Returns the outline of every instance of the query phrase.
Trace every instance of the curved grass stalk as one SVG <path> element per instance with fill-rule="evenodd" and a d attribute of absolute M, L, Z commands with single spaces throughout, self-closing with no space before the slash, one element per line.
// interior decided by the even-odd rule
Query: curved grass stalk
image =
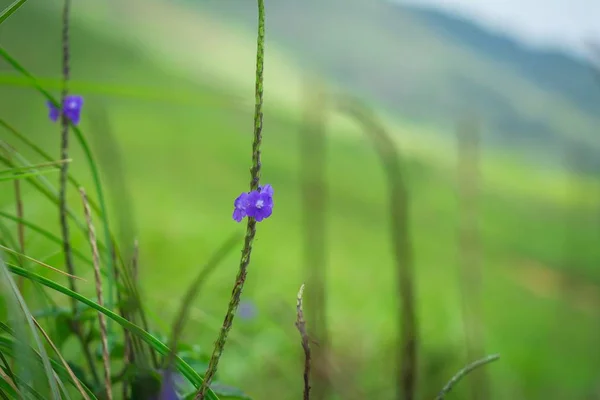
<path fill-rule="evenodd" d="M 476 361 L 468 365 L 464 368 L 460 370 L 457 374 L 453 376 L 436 397 L 436 400 L 443 400 L 445 397 L 460 380 L 467 375 L 476 369 L 499 359 L 501 355 L 495 354 L 486 357 L 482 359 Z"/>

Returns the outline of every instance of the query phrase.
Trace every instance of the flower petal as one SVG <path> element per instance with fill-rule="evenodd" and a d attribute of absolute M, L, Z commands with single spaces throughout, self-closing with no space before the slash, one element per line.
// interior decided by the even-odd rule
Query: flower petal
<path fill-rule="evenodd" d="M 272 197 L 274 193 L 274 191 L 271 185 L 269 184 L 265 184 L 264 186 L 260 186 L 259 189 L 261 194 L 263 193 L 268 195 Z"/>
<path fill-rule="evenodd" d="M 54 122 L 55 122 L 58 120 L 60 113 L 59 109 L 52 103 L 52 102 L 48 101 L 46 103 L 49 109 L 49 119 Z"/>
<path fill-rule="evenodd" d="M 236 208 L 237 209 L 234 209 L 232 217 L 236 222 L 241 222 L 241 221 L 246 215 L 246 214 L 245 210 L 240 209 Z"/>

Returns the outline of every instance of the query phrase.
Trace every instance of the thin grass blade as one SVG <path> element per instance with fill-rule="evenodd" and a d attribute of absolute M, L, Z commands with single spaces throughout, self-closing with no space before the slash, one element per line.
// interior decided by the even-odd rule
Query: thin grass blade
<path fill-rule="evenodd" d="M 27 0 L 17 0 L 3 10 L 0 14 L 0 25 L 4 22 L 15 12 L 22 6 L 26 3 Z"/>

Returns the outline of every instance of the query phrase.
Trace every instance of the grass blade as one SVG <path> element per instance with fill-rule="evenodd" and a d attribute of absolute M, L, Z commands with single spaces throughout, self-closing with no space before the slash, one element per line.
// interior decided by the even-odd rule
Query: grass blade
<path fill-rule="evenodd" d="M 5 8 L 0 14 L 0 24 L 1 24 L 15 12 L 23 5 L 24 5 L 27 0 L 15 0 L 12 4 Z"/>

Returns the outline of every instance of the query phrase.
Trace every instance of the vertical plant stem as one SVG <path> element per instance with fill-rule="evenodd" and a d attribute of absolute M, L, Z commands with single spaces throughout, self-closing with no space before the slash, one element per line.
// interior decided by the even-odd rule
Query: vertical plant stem
<path fill-rule="evenodd" d="M 341 98 L 341 109 L 353 117 L 363 126 L 366 135 L 370 138 L 383 165 L 388 179 L 390 226 L 397 267 L 399 306 L 401 313 L 399 319 L 399 336 L 397 360 L 399 370 L 397 374 L 397 398 L 403 400 L 413 400 L 415 397 L 417 378 L 418 329 L 416 317 L 414 268 L 413 261 L 413 251 L 409 226 L 409 201 L 408 190 L 402 168 L 400 156 L 395 143 L 381 124 L 367 107 L 352 99 L 346 100 Z"/>
<path fill-rule="evenodd" d="M 307 80 L 305 87 L 306 96 L 305 105 L 304 125 L 300 132 L 299 143 L 300 154 L 302 162 L 301 170 L 303 218 L 304 226 L 304 259 L 307 283 L 306 307 L 309 312 L 308 317 L 312 333 L 320 345 L 313 352 L 313 384 L 312 397 L 316 400 L 324 400 L 328 398 L 330 387 L 329 344 L 329 336 L 326 317 L 327 299 L 327 279 L 326 222 L 326 198 L 327 186 L 325 174 L 326 156 L 326 134 L 325 130 L 327 101 L 326 92 L 319 80 Z"/>
<path fill-rule="evenodd" d="M 90 206 L 84 189 L 80 187 L 80 192 L 82 199 L 86 221 L 88 226 L 90 244 L 92 252 L 95 277 L 97 299 L 99 306 L 104 306 L 103 292 L 102 287 L 102 280 L 100 270 L 100 257 L 98 249 L 95 230 L 93 224 Z M 106 323 L 106 319 L 104 313 L 98 313 L 102 347 L 106 396 L 108 400 L 113 400 L 110 369 L 110 363 Z"/>
<path fill-rule="evenodd" d="M 69 121 L 67 115 L 63 112 L 69 91 L 68 86 L 70 75 L 70 47 L 69 36 L 71 0 L 64 0 L 62 18 L 62 70 L 63 86 L 61 94 L 60 112 L 61 128 L 61 155 L 60 159 L 64 160 L 69 159 Z M 59 203 L 61 232 L 63 239 L 63 249 L 65 260 L 65 266 L 70 276 L 75 274 L 74 270 L 68 219 L 67 198 L 67 193 L 68 171 L 69 163 L 62 163 L 60 171 L 59 194 Z M 71 299 L 73 314 L 72 330 L 79 339 L 91 373 L 96 383 L 98 383 L 98 377 L 92 355 L 89 349 L 87 340 L 85 339 L 82 327 L 78 320 L 77 303 L 75 299 Z M 70 277 L 69 284 L 72 291 L 77 292 L 76 280 Z"/>
<path fill-rule="evenodd" d="M 69 38 L 69 16 L 71 4 L 71 0 L 64 0 L 63 13 L 62 47 L 63 53 L 62 63 L 63 85 L 61 96 L 61 159 L 69 159 L 69 123 L 67 115 L 63 112 L 68 94 L 68 83 L 70 76 L 70 67 L 69 63 L 70 59 Z M 67 208 L 67 195 L 68 163 L 61 164 L 59 188 L 59 197 L 60 217 L 61 231 L 63 238 L 63 248 L 65 259 L 65 266 L 69 274 L 74 275 L 74 270 L 71 247 Z M 76 285 L 73 279 L 69 280 L 71 290 L 76 291 Z M 75 314 L 76 304 L 72 299 L 73 311 Z"/>
<path fill-rule="evenodd" d="M 297 298 L 297 320 L 295 324 L 301 336 L 302 345 L 305 357 L 303 377 L 304 381 L 303 400 L 310 400 L 310 380 L 311 358 L 311 352 L 308 334 L 306 328 L 306 324 L 303 311 L 303 303 L 304 283 L 300 289 Z"/>
<path fill-rule="evenodd" d="M 477 359 L 483 357 L 483 334 L 481 302 L 482 269 L 481 262 L 481 250 L 478 226 L 479 155 L 479 133 L 474 121 L 465 121 L 459 128 L 457 132 L 458 154 L 458 169 L 460 206 L 459 233 L 460 276 L 462 300 L 463 321 L 466 340 L 467 355 L 468 359 Z M 485 369 L 475 373 L 469 381 L 471 399 L 481 399 L 490 397 Z"/>
<path fill-rule="evenodd" d="M 203 400 L 218 368 L 218 364 L 226 343 L 229 332 L 232 326 L 234 317 L 240 302 L 241 296 L 246 279 L 248 267 L 250 263 L 252 248 L 256 232 L 256 219 L 248 217 L 246 232 L 239 269 L 223 324 L 217 338 L 203 382 L 195 397 L 195 400 Z M 263 83 L 265 27 L 265 19 L 264 0 L 257 0 L 258 10 L 258 25 L 257 48 L 255 94 L 255 107 L 252 152 L 252 160 L 250 190 L 258 190 L 261 173 L 261 151 L 263 119 Z"/>

